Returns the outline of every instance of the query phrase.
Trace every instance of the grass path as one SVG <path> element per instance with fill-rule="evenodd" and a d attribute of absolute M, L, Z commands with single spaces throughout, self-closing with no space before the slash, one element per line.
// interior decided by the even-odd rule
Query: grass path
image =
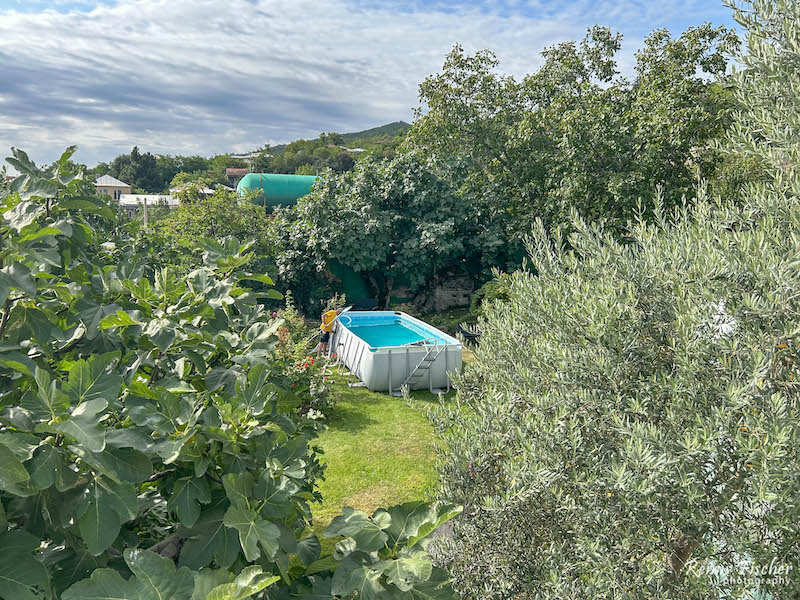
<path fill-rule="evenodd" d="M 316 440 L 325 453 L 321 458 L 328 465 L 325 474 L 326 480 L 320 483 L 324 503 L 312 505 L 315 532 L 321 533 L 346 505 L 370 513 L 380 506 L 386 507 L 412 500 L 428 499 L 436 483 L 433 431 L 424 414 L 427 408 L 435 406 L 438 402 L 436 396 L 425 391 L 413 392 L 411 405 L 407 405 L 403 398 L 396 398 L 384 393 L 374 393 L 363 387 L 348 387 L 343 376 L 334 374 L 335 390 L 341 397 L 329 422 L 329 428 Z"/>

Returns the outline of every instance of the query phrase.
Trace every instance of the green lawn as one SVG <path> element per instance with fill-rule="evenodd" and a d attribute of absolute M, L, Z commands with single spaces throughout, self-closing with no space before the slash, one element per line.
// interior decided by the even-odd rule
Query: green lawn
<path fill-rule="evenodd" d="M 318 443 L 324 450 L 323 461 L 327 463 L 324 481 L 320 485 L 324 503 L 312 505 L 315 532 L 321 533 L 346 505 L 368 512 L 412 500 L 428 499 L 436 483 L 433 431 L 425 416 L 426 410 L 437 405 L 437 397 L 425 391 L 413 392 L 411 405 L 406 404 L 403 398 L 396 398 L 384 393 L 373 393 L 363 387 L 347 387 L 345 376 L 334 374 L 335 390 L 341 397 L 329 422 L 329 429 L 320 436 Z"/>

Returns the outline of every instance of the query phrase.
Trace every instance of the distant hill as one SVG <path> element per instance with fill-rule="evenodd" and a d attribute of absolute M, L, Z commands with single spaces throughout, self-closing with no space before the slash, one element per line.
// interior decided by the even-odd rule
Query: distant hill
<path fill-rule="evenodd" d="M 342 134 L 342 144 L 347 145 L 370 147 L 375 145 L 385 144 L 397 136 L 403 134 L 408 131 L 411 127 L 409 123 L 402 121 L 395 122 L 361 131 Z M 294 142 L 269 147 L 269 151 L 273 154 L 280 154 L 290 145 L 304 140 L 297 140 Z"/>
<path fill-rule="evenodd" d="M 356 139 L 369 138 L 384 136 L 393 137 L 398 134 L 404 133 L 410 129 L 411 125 L 403 121 L 400 121 L 357 132 L 341 134 L 345 142 L 351 141 Z"/>

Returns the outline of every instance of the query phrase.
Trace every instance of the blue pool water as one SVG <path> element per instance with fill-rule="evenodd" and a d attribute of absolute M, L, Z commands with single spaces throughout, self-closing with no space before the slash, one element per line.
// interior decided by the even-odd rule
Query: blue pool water
<path fill-rule="evenodd" d="M 425 338 L 417 332 L 406 327 L 399 321 L 395 324 L 376 324 L 352 325 L 349 328 L 353 333 L 365 341 L 372 347 L 399 346 L 419 341 Z"/>
<path fill-rule="evenodd" d="M 373 348 L 402 346 L 427 339 L 436 338 L 447 343 L 453 343 L 442 337 L 442 333 L 433 328 L 427 329 L 414 322 L 402 318 L 402 316 L 366 315 L 354 314 L 350 316 L 344 316 L 340 319 L 343 325 Z"/>

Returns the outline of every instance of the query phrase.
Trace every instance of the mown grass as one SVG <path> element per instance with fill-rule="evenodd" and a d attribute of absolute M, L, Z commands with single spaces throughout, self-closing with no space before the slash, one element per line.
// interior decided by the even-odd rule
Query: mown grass
<path fill-rule="evenodd" d="M 348 506 L 370 513 L 379 507 L 386 507 L 412 500 L 429 500 L 436 484 L 434 436 L 432 428 L 425 416 L 425 411 L 438 405 L 438 397 L 426 391 L 412 392 L 410 403 L 384 393 L 374 393 L 363 387 L 347 387 L 346 376 L 334 374 L 335 390 L 341 397 L 329 422 L 329 427 L 316 442 L 326 453 L 320 458 L 326 463 L 325 480 L 319 483 L 324 502 L 312 506 L 315 533 L 321 534 L 335 516 Z M 455 392 L 451 391 L 444 401 L 451 400 Z"/>

